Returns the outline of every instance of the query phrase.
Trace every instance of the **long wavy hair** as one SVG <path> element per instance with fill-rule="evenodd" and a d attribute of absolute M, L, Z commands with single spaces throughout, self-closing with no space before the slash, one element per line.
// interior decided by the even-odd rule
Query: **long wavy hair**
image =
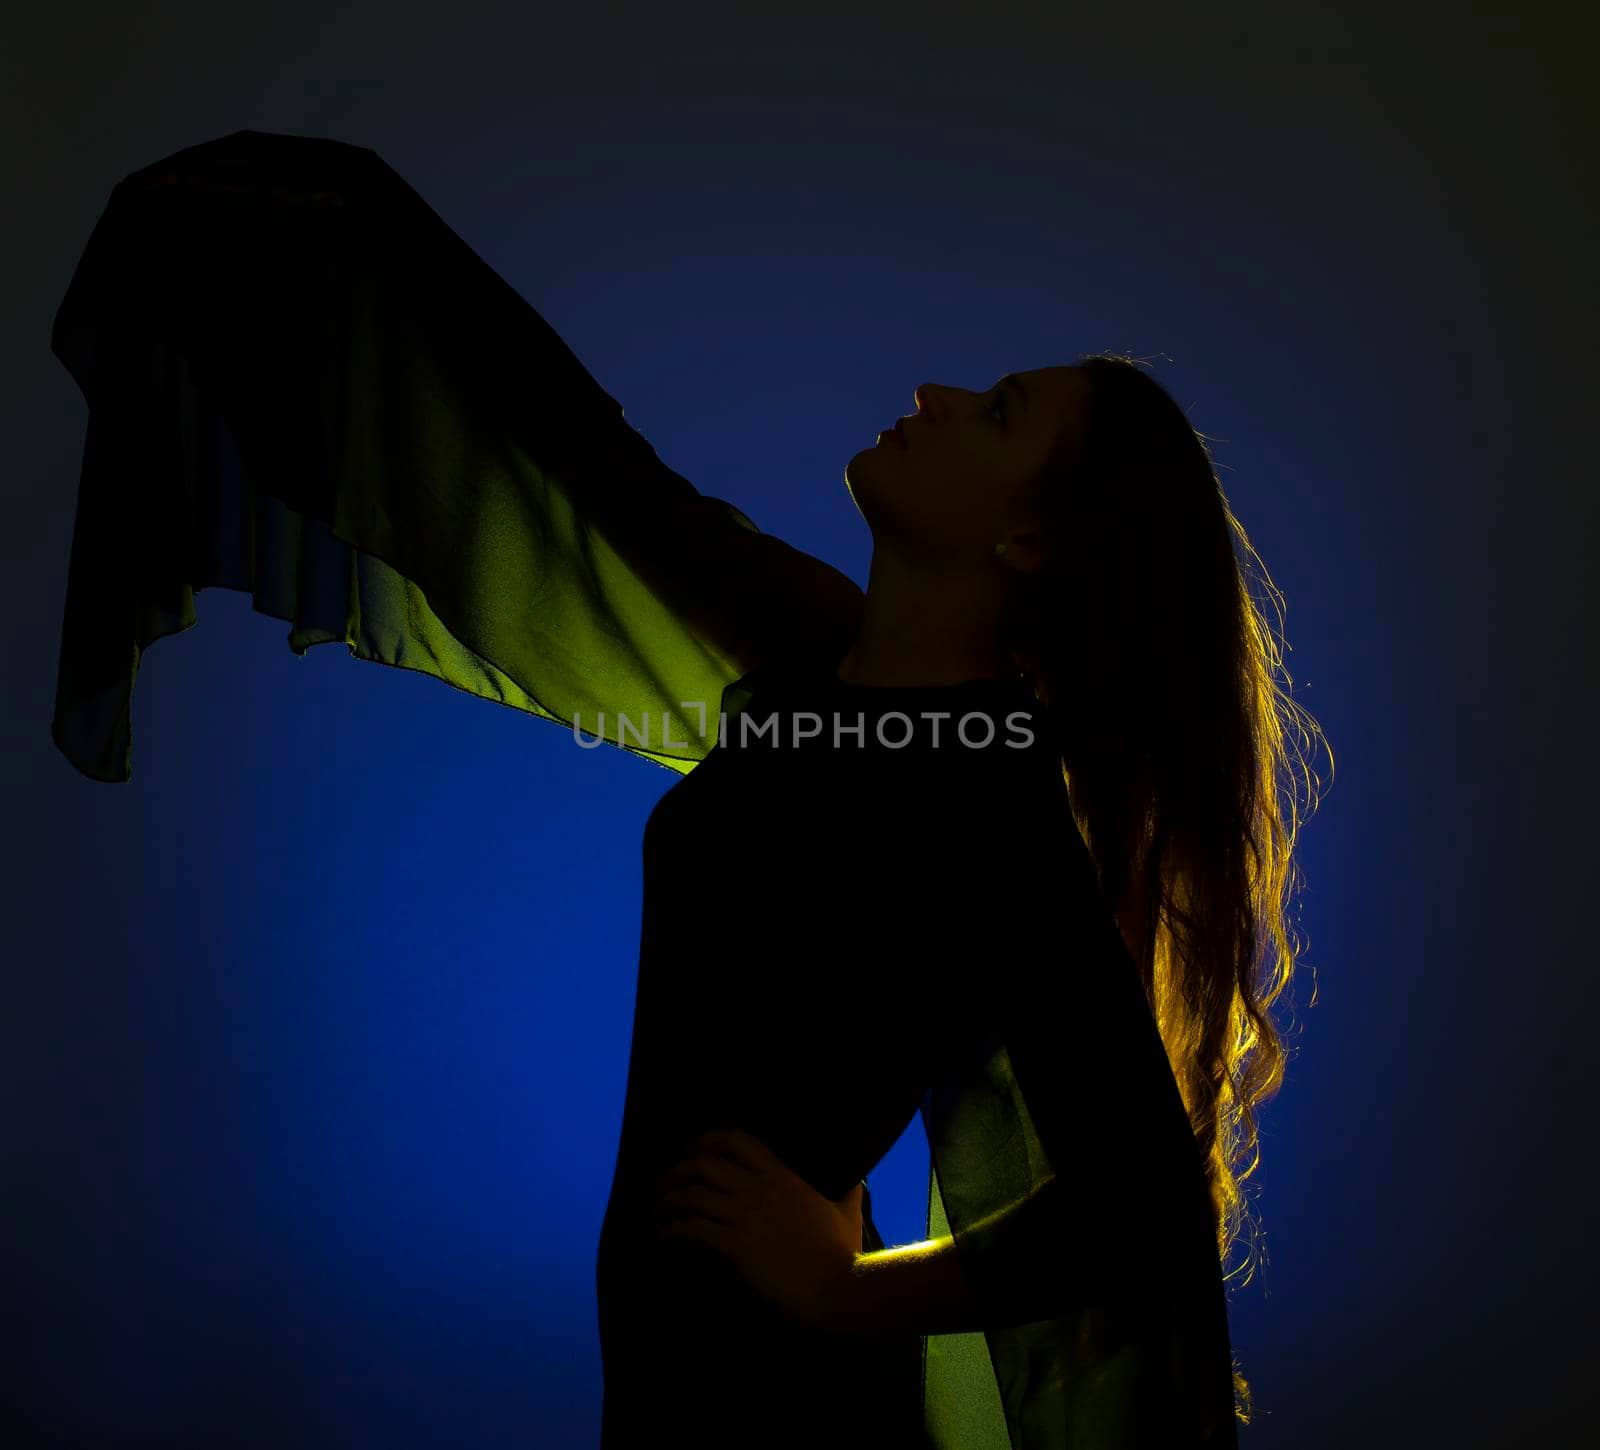
<path fill-rule="evenodd" d="M 1043 569 L 1018 581 L 1004 627 L 1013 658 L 1060 729 L 1059 747 L 1072 809 L 1141 976 L 1206 1169 L 1225 1279 L 1254 1277 L 1260 1237 L 1242 1187 L 1261 1157 L 1254 1109 L 1282 1083 L 1287 1050 L 1269 1009 L 1290 984 L 1302 946 L 1287 918 L 1300 873 L 1293 851 L 1298 828 L 1318 804 L 1307 746 L 1324 739 L 1315 720 L 1292 699 L 1282 653 L 1282 599 L 1229 504 L 1206 443 L 1168 392 L 1133 357 L 1092 353 L 1076 360 L 1090 375 L 1086 431 L 1076 447 L 1065 437 L 1039 474 L 1036 496 L 1050 558 Z M 1250 1423 L 1251 1389 L 1234 1359 L 1235 1417 Z M 1229 1269 L 1230 1255 L 1249 1230 L 1244 1263 Z"/>

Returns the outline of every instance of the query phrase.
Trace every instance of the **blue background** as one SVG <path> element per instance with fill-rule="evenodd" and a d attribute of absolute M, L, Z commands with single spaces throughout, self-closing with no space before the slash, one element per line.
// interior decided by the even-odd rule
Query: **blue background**
<path fill-rule="evenodd" d="M 1593 1134 L 1577 1066 L 1595 995 L 1577 920 L 1592 891 L 1592 602 L 1595 213 L 1579 138 L 1593 129 L 1579 71 L 1594 25 L 1539 5 L 1432 15 L 1374 4 L 1095 7 L 592 5 L 540 12 L 484 5 L 288 4 L 252 13 L 190 3 L 22 7 L 5 22 L 7 528 L 0 535 L 7 661 L 0 775 L 8 946 L 0 1029 L 0 1445 L 595 1446 L 601 1393 L 592 1265 L 619 1129 L 633 1000 L 643 820 L 675 775 L 615 749 L 579 750 L 565 729 L 325 646 L 299 660 L 241 594 L 202 592 L 197 628 L 151 647 L 134 693 L 134 779 L 115 787 L 79 777 L 48 732 L 86 404 L 47 347 L 54 310 L 116 180 L 182 147 L 244 128 L 327 136 L 373 148 L 551 322 L 669 465 L 865 584 L 871 539 L 842 485 L 843 467 L 931 381 L 971 387 L 1104 348 L 1145 356 L 1212 446 L 1234 507 L 1285 595 L 1295 693 L 1328 732 L 1338 772 L 1301 839 L 1303 960 L 1285 1090 L 1268 1107 L 1252 1194 L 1270 1261 L 1230 1298 L 1234 1341 L 1260 1407 L 1247 1446 L 1578 1443 L 1594 1347 Z M 870 1177 L 888 1242 L 922 1237 L 928 1150 L 916 1125 Z"/>

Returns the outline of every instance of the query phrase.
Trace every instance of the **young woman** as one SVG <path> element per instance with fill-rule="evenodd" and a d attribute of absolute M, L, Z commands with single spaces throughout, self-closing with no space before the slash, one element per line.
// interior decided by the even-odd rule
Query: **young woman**
<path fill-rule="evenodd" d="M 608 1448 L 655 1444 L 1232 1446 L 1250 1403 L 1228 1341 L 1223 1265 L 1247 1219 L 1238 1185 L 1256 1143 L 1252 1109 L 1280 1083 L 1283 1054 L 1267 1009 L 1290 980 L 1296 953 L 1284 923 L 1296 813 L 1279 788 L 1309 720 L 1279 687 L 1280 655 L 1234 547 L 1251 554 L 1200 439 L 1166 391 L 1128 359 L 1100 355 L 1011 375 L 983 393 L 925 383 L 913 414 L 850 460 L 844 479 L 874 538 L 868 590 L 785 544 L 665 466 L 556 334 L 371 151 L 331 141 L 245 131 L 188 149 L 123 179 L 94 231 L 58 315 L 52 345 L 90 401 L 52 735 L 92 779 L 131 778 L 129 707 L 140 651 L 194 621 L 193 591 L 220 584 L 291 624 L 291 648 L 342 639 L 357 657 L 419 670 L 679 771 L 648 819 L 636 1010 L 624 1118 L 596 1266 Z M 932 1152 L 927 1240 L 887 1250 L 871 1221 L 865 1176 L 920 1112 Z"/>

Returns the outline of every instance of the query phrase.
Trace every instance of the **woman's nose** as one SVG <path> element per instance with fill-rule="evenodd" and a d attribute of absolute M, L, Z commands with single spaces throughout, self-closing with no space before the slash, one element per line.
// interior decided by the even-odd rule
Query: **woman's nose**
<path fill-rule="evenodd" d="M 925 383 L 914 390 L 914 404 L 919 412 L 926 412 L 932 389 L 932 384 Z"/>

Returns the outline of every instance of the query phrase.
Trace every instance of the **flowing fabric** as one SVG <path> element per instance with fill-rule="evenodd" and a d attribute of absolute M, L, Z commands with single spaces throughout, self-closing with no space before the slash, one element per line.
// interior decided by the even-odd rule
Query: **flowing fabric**
<path fill-rule="evenodd" d="M 355 657 L 427 672 L 456 687 L 601 738 L 681 773 L 705 755 L 707 721 L 754 633 L 770 644 L 805 623 L 788 580 L 797 562 L 823 569 L 666 467 L 545 321 L 370 150 L 329 140 L 244 131 L 182 151 L 121 180 L 91 236 L 56 317 L 52 345 L 90 404 L 69 572 L 52 737 L 70 761 L 94 780 L 131 778 L 131 696 L 141 654 L 153 640 L 195 624 L 194 592 L 217 585 L 250 593 L 255 610 L 289 621 L 292 650 L 343 639 Z"/>
<path fill-rule="evenodd" d="M 1200 1159 L 1154 1022 L 1069 810 L 1046 714 L 1013 680 L 876 692 L 837 680 L 860 592 L 667 467 L 551 328 L 371 150 L 329 140 L 243 131 L 176 153 L 117 184 L 61 303 L 51 344 L 90 404 L 68 578 L 52 737 L 73 766 L 97 781 L 131 779 L 131 693 L 143 649 L 195 623 L 194 593 L 216 585 L 250 593 L 254 609 L 289 622 L 292 650 L 342 639 L 355 657 L 412 669 L 651 760 L 681 775 L 651 813 L 629 1101 L 597 1270 L 607 1368 L 607 1443 L 622 1447 L 666 1434 L 775 1445 L 833 1407 L 832 1444 L 1051 1447 L 1235 1445 L 1225 1298 Z M 970 1332 L 825 1344 L 778 1322 L 705 1261 L 684 1279 L 676 1310 L 746 1371 L 706 1375 L 669 1302 L 650 1305 L 672 1374 L 632 1401 L 624 1377 L 647 1373 L 636 1289 L 644 1260 L 630 1247 L 641 1185 L 686 1135 L 739 1118 L 830 1198 L 865 1176 L 919 1112 L 930 1142 L 929 1235 L 951 1233 L 982 1309 Z M 1031 749 L 729 749 L 725 724 L 759 711 L 859 709 L 869 728 L 894 711 L 955 706 L 997 722 L 1020 711 L 1035 724 Z M 691 1004 L 728 1030 L 693 1045 Z M 882 1246 L 868 1211 L 865 1247 Z"/>

